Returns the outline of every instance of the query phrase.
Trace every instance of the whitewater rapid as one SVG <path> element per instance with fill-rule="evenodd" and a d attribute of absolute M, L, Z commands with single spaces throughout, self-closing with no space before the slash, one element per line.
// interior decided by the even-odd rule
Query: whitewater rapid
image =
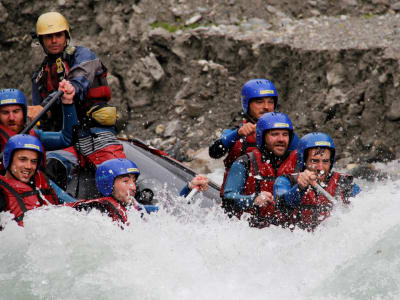
<path fill-rule="evenodd" d="M 245 221 L 229 220 L 218 207 L 211 209 L 199 208 L 196 203 L 189 205 L 178 196 L 173 206 L 162 207 L 159 213 L 142 218 L 133 210 L 128 216 L 131 224 L 122 230 L 107 218 L 94 211 L 88 214 L 63 207 L 42 209 L 29 212 L 24 219 L 25 228 L 18 227 L 9 214 L 1 213 L 0 218 L 6 229 L 0 232 L 0 299 L 238 299 L 400 299 L 400 180 L 389 180 L 382 182 L 357 181 L 363 190 L 348 208 L 337 206 L 332 215 L 313 234 L 299 230 L 292 232 L 275 226 L 261 230 L 250 228 Z M 218 181 L 222 172 L 209 175 Z"/>

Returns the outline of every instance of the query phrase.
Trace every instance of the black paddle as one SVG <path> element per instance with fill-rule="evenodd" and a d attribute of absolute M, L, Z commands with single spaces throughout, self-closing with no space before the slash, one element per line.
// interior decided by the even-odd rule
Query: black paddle
<path fill-rule="evenodd" d="M 26 126 L 19 134 L 24 134 L 29 133 L 29 132 L 36 124 L 39 120 L 50 108 L 58 99 L 60 97 L 65 93 L 62 91 L 57 91 L 54 95 L 50 95 L 42 102 L 47 102 L 47 103 L 34 119 L 33 119 L 31 123 Z M 4 159 L 3 158 L 3 152 L 1 152 L 0 155 L 0 160 Z"/>
<path fill-rule="evenodd" d="M 47 103 L 34 119 L 33 119 L 31 123 L 26 126 L 20 133 L 21 134 L 29 133 L 29 132 L 36 124 L 40 119 L 51 107 L 64 93 L 65 92 L 58 90 L 54 95 L 50 95 L 45 99 L 42 101 Z M 50 100 L 47 99 L 51 98 L 50 99 Z"/>

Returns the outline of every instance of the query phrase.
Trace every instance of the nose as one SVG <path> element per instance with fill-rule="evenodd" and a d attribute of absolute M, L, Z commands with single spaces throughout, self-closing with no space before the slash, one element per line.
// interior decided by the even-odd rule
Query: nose
<path fill-rule="evenodd" d="M 56 40 L 56 36 L 54 33 L 51 37 L 52 44 L 53 43 L 55 43 L 57 39 Z"/>
<path fill-rule="evenodd" d="M 13 112 L 10 112 L 9 116 L 9 120 L 15 120 L 16 116 Z"/>

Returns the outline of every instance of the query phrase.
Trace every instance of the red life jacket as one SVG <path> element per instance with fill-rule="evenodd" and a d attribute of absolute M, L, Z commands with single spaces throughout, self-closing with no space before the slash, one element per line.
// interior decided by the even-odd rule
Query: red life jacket
<path fill-rule="evenodd" d="M 247 153 L 249 153 L 256 149 L 257 149 L 256 139 L 256 135 L 254 132 L 253 134 L 245 137 L 245 138 L 241 137 L 240 139 L 236 141 L 234 145 L 229 152 L 226 158 L 224 159 L 225 171 L 220 191 L 220 196 L 223 197 L 223 193 L 226 180 L 227 176 L 232 165 L 236 159 L 243 155 Z M 248 122 L 244 119 L 243 124 L 245 124 Z"/>
<path fill-rule="evenodd" d="M 24 213 L 32 209 L 45 205 L 55 205 L 59 203 L 57 197 L 48 180 L 41 171 L 37 171 L 35 178 L 35 185 L 36 189 L 25 183 L 14 178 L 8 178 L 4 176 L 0 176 L 0 189 L 6 201 L 6 211 L 10 211 L 14 215 L 18 225 L 23 226 L 23 221 Z"/>
<path fill-rule="evenodd" d="M 18 133 L 16 133 L 5 126 L 4 126 L 0 124 L 0 151 L 3 152 L 4 150 L 5 145 L 11 137 L 17 134 Z M 34 129 L 31 129 L 29 133 L 31 135 L 37 137 L 36 133 L 35 133 Z"/>
<path fill-rule="evenodd" d="M 117 201 L 112 197 L 105 197 L 101 198 L 88 200 L 80 200 L 76 202 L 71 203 L 67 203 L 64 205 L 72 207 L 78 210 L 86 209 L 91 208 L 97 208 L 102 212 L 106 212 L 111 217 L 113 221 L 120 221 L 123 223 L 127 223 L 127 219 L 126 208 Z"/>
<path fill-rule="evenodd" d="M 301 201 L 299 207 L 292 212 L 290 218 L 290 223 L 304 229 L 311 231 L 324 220 L 329 217 L 334 204 L 324 196 L 312 188 L 309 188 L 306 192 Z M 342 189 L 339 187 L 339 183 L 347 176 L 336 172 L 333 172 L 328 181 L 327 185 L 324 189 L 331 195 L 334 197 L 340 198 L 344 204 L 348 204 L 350 202 L 344 197 Z"/>
<path fill-rule="evenodd" d="M 47 56 L 43 62 L 41 69 L 38 74 L 37 81 L 42 98 L 44 99 L 51 93 L 58 90 L 59 83 L 64 79 L 68 79 L 72 59 L 74 54 L 70 55 L 65 53 L 57 59 L 54 63 L 50 63 Z M 107 101 L 111 99 L 111 90 L 106 80 L 107 70 L 103 65 L 103 73 L 96 76 L 85 98 L 93 101 L 85 101 L 83 104 L 85 110 L 89 109 L 94 103 Z"/>
<path fill-rule="evenodd" d="M 249 195 L 254 194 L 258 195 L 262 191 L 273 193 L 273 186 L 276 178 L 282 175 L 294 173 L 297 160 L 297 151 L 291 151 L 287 158 L 279 164 L 279 166 L 276 170 L 271 163 L 262 161 L 262 154 L 258 148 L 252 152 L 248 154 L 249 160 L 249 168 L 247 180 L 242 194 Z M 273 204 L 269 204 L 259 208 L 257 217 L 261 217 L 264 222 L 275 224 L 283 222 L 284 216 Z M 249 212 L 255 214 L 254 210 L 250 210 Z"/>

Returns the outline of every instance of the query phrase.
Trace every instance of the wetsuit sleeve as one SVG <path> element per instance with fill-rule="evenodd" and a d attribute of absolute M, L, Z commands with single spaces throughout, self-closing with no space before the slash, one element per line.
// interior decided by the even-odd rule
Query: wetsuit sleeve
<path fill-rule="evenodd" d="M 252 206 L 255 198 L 255 194 L 249 195 L 243 195 L 242 192 L 244 190 L 247 177 L 247 172 L 245 162 L 243 161 L 243 157 L 239 157 L 233 164 L 228 174 L 224 190 L 224 198 L 232 200 L 239 209 L 246 209 Z"/>
<path fill-rule="evenodd" d="M 159 210 L 160 209 L 156 206 L 152 205 L 143 205 L 144 208 L 148 214 L 155 213 L 153 212 L 158 212 Z"/>
<path fill-rule="evenodd" d="M 304 191 L 300 189 L 299 190 L 298 184 L 296 184 L 292 186 L 290 179 L 285 176 L 279 176 L 276 180 L 273 187 L 274 199 L 278 199 L 281 200 L 283 199 L 285 204 L 291 207 L 295 207 L 299 205 L 304 195 Z"/>
<path fill-rule="evenodd" d="M 42 143 L 45 148 L 49 151 L 53 150 L 62 149 L 70 146 L 72 142 L 72 137 L 73 127 L 78 124 L 78 120 L 76 112 L 75 105 L 72 104 L 68 105 L 62 105 L 64 119 L 63 124 L 63 129 L 59 132 L 51 132 L 35 129 L 35 132 L 39 139 Z"/>
<path fill-rule="evenodd" d="M 57 196 L 60 203 L 60 204 L 67 203 L 75 202 L 78 201 L 63 190 L 55 183 L 51 180 L 48 181 L 55 192 Z"/>
<path fill-rule="evenodd" d="M 182 189 L 179 194 L 179 196 L 181 196 L 185 197 L 189 194 L 191 190 L 190 191 L 189 187 L 187 183 Z"/>
<path fill-rule="evenodd" d="M 217 159 L 223 157 L 234 145 L 237 140 L 239 140 L 240 136 L 238 133 L 238 129 L 226 129 L 222 134 L 220 139 L 219 139 L 212 144 L 209 148 L 209 153 L 210 157 Z"/>
<path fill-rule="evenodd" d="M 75 99 L 82 101 L 86 98 L 87 93 L 93 82 L 96 75 L 103 73 L 103 66 L 99 58 L 92 52 L 88 49 L 84 47 L 77 47 L 74 54 L 75 55 L 74 64 L 71 68 L 69 72 L 68 79 L 75 88 Z"/>
<path fill-rule="evenodd" d="M 361 192 L 361 188 L 356 184 L 353 184 L 353 187 L 352 192 L 350 196 L 350 197 L 354 197 L 360 193 Z"/>

